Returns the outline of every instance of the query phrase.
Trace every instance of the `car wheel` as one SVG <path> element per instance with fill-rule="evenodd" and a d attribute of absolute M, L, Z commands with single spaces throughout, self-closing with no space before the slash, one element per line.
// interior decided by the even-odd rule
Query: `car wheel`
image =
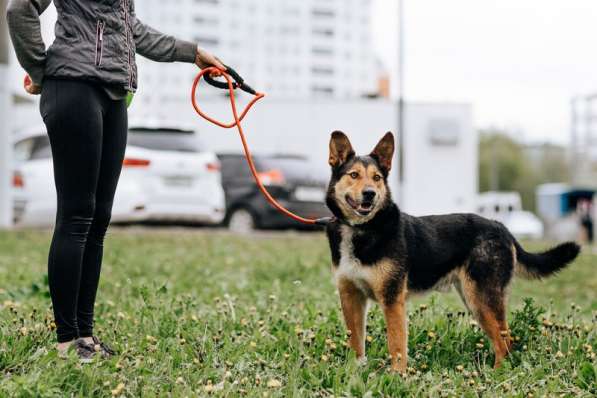
<path fill-rule="evenodd" d="M 228 225 L 229 230 L 236 233 L 243 234 L 248 234 L 252 232 L 256 229 L 256 223 L 253 215 L 248 210 L 244 209 L 237 209 L 232 212 L 229 218 Z"/>

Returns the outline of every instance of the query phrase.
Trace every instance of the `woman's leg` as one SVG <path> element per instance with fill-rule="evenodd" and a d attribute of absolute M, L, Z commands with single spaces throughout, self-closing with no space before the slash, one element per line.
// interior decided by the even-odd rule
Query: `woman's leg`
<path fill-rule="evenodd" d="M 44 82 L 41 104 L 41 112 L 47 128 L 52 149 L 55 181 L 57 193 L 57 211 L 56 224 L 50 250 L 48 265 L 49 284 L 57 330 L 57 336 L 59 344 L 78 338 L 77 306 L 84 250 L 95 210 L 97 186 L 102 146 L 103 114 L 102 104 L 96 88 L 85 82 L 48 80 Z"/>
<path fill-rule="evenodd" d="M 117 101 L 110 100 L 107 95 L 103 92 L 106 112 L 103 121 L 103 135 L 101 163 L 95 198 L 95 211 L 85 249 L 82 266 L 81 283 L 79 291 L 77 314 L 79 333 L 80 337 L 90 338 L 93 334 L 93 320 L 95 299 L 98 286 L 102 261 L 104 237 L 110 221 L 113 201 L 122 166 L 126 146 L 128 125 L 126 104 L 125 100 Z"/>

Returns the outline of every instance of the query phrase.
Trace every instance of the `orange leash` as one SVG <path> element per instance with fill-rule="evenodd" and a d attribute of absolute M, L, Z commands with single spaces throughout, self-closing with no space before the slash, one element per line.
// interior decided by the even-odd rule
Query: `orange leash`
<path fill-rule="evenodd" d="M 246 159 L 251 172 L 258 187 L 268 202 L 279 211 L 288 217 L 305 224 L 314 225 L 325 225 L 331 220 L 330 218 L 312 219 L 302 217 L 295 214 L 284 207 L 273 198 L 262 183 L 259 177 L 249 148 L 242 127 L 241 122 L 254 104 L 266 95 L 262 93 L 256 92 L 245 84 L 243 80 L 233 69 L 229 68 L 225 72 L 215 67 L 209 67 L 202 70 L 196 77 L 193 84 L 191 94 L 191 99 L 193 107 L 199 116 L 212 123 L 220 127 L 228 129 L 236 126 L 240 137 Z M 211 84 L 220 88 L 227 88 L 229 92 L 230 103 L 234 120 L 230 123 L 226 123 L 216 120 L 203 112 L 197 104 L 196 97 L 196 93 L 198 85 L 202 77 Z M 236 105 L 235 89 L 240 88 L 254 95 L 254 97 L 247 105 L 239 116 Z M 225 79 L 226 83 L 214 81 L 209 77 L 212 72 L 220 72 Z M 235 81 L 232 80 L 230 75 L 234 75 Z"/>

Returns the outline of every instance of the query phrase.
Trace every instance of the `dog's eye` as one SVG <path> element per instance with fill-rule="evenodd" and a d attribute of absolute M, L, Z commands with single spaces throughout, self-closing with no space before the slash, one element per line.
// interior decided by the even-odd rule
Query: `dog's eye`
<path fill-rule="evenodd" d="M 381 181 L 382 177 L 380 175 L 376 174 L 373 178 L 374 181 L 377 182 Z"/>
<path fill-rule="evenodd" d="M 359 174 L 356 172 L 352 172 L 348 175 L 350 175 L 350 177 L 354 179 L 358 178 Z"/>

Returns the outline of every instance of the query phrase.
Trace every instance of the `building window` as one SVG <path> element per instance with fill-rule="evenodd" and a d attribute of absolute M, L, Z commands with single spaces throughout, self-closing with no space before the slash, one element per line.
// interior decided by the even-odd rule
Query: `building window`
<path fill-rule="evenodd" d="M 325 86 L 313 85 L 311 88 L 311 92 L 316 95 L 328 96 L 332 96 L 334 94 L 334 90 L 333 87 Z"/>
<path fill-rule="evenodd" d="M 217 26 L 219 21 L 215 17 L 195 16 L 194 18 L 194 22 L 199 25 L 202 26 L 212 27 Z"/>
<path fill-rule="evenodd" d="M 333 49 L 328 47 L 312 47 L 312 54 L 317 55 L 323 55 L 328 56 L 333 55 Z"/>
<path fill-rule="evenodd" d="M 316 27 L 314 27 L 312 31 L 313 35 L 317 36 L 326 37 L 333 37 L 334 35 L 334 30 L 330 28 Z"/>
<path fill-rule="evenodd" d="M 323 9 L 312 9 L 311 13 L 313 17 L 320 18 L 331 18 L 335 17 L 335 13 L 333 10 Z"/>
<path fill-rule="evenodd" d="M 219 39 L 216 37 L 200 36 L 198 36 L 194 39 L 202 46 L 210 46 L 214 47 L 219 45 Z"/>
<path fill-rule="evenodd" d="M 311 68 L 311 72 L 316 75 L 329 76 L 330 76 L 334 75 L 334 71 L 333 68 L 329 67 L 325 67 L 315 66 Z"/>

